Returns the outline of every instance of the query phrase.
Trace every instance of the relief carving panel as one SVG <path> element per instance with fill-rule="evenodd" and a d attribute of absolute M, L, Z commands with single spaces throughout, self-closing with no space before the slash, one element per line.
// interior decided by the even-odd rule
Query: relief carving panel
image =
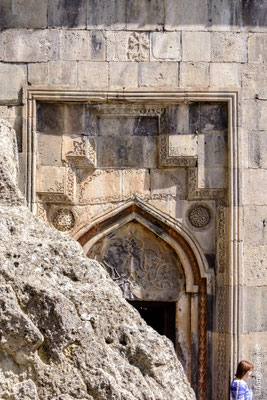
<path fill-rule="evenodd" d="M 181 263 L 173 249 L 161 239 L 140 224 L 135 222 L 130 222 L 97 242 L 88 253 L 88 257 L 96 259 L 102 263 L 112 278 L 121 288 L 126 299 L 131 299 L 155 300 L 160 301 L 176 301 L 184 290 L 185 280 L 183 269 Z"/>

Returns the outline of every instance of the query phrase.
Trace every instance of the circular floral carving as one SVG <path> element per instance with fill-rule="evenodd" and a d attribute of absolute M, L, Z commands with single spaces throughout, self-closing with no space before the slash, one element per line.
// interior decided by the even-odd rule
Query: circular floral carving
<path fill-rule="evenodd" d="M 73 214 L 72 211 L 66 208 L 60 208 L 62 209 L 58 209 L 54 215 L 52 223 L 53 223 L 54 227 L 60 231 L 67 232 L 65 231 L 69 231 L 74 227 L 75 219 Z"/>
<path fill-rule="evenodd" d="M 201 206 L 197 206 L 193 208 L 192 208 L 188 216 L 190 222 L 194 227 L 199 228 L 205 227 L 209 223 L 210 219 L 210 214 L 209 210 L 205 207 Z"/>

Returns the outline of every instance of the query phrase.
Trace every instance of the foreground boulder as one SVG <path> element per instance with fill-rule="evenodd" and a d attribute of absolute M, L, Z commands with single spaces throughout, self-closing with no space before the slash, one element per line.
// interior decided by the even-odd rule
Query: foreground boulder
<path fill-rule="evenodd" d="M 0 299 L 0 398 L 10 400 L 50 400 L 95 399 L 134 400 L 138 399 L 151 400 L 190 400 L 196 398 L 188 383 L 182 367 L 176 356 L 171 342 L 166 338 L 158 334 L 142 320 L 137 311 L 125 301 L 119 288 L 109 277 L 103 268 L 96 262 L 85 257 L 79 244 L 67 236 L 53 229 L 34 217 L 25 205 L 25 202 L 16 185 L 17 161 L 14 132 L 7 122 L 0 120 Z"/>

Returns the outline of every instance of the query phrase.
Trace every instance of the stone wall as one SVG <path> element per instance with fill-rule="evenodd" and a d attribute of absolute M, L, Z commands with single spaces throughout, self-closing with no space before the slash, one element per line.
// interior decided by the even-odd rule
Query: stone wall
<path fill-rule="evenodd" d="M 210 323 L 214 361 L 209 363 L 215 368 L 226 354 L 218 349 L 228 348 L 226 362 L 232 372 L 238 359 L 249 358 L 256 364 L 256 373 L 251 383 L 258 399 L 266 398 L 267 387 L 263 378 L 267 359 L 267 329 L 264 307 L 266 296 L 267 269 L 266 260 L 267 216 L 266 163 L 267 99 L 266 60 L 267 35 L 266 31 L 267 11 L 263 0 L 240 0 L 233 2 L 226 0 L 203 0 L 196 2 L 192 0 L 122 0 L 112 1 L 75 0 L 13 1 L 3 0 L 0 6 L 0 77 L 1 84 L 0 99 L 0 117 L 9 121 L 17 132 L 20 155 L 20 187 L 26 192 L 27 153 L 26 140 L 22 135 L 22 87 L 29 85 L 47 88 L 120 90 L 135 89 L 200 91 L 205 90 L 238 91 L 238 114 L 235 123 L 238 128 L 237 145 L 238 172 L 237 195 L 234 205 L 239 211 L 239 235 L 237 239 L 239 270 L 231 270 L 232 254 L 228 268 L 230 272 L 222 282 L 216 282 L 214 306 L 214 319 Z M 209 173 L 198 165 L 198 184 L 201 189 L 224 187 L 220 182 L 223 178 L 214 158 L 217 142 L 204 151 L 210 163 Z M 200 134 L 199 143 L 203 138 L 203 128 L 200 121 L 188 125 L 186 106 L 180 109 L 178 133 Z M 171 193 L 168 201 L 164 202 L 164 211 L 174 218 L 184 222 L 186 218 Z M 44 152 L 54 166 L 57 155 L 57 132 L 52 132 L 50 153 Z M 140 154 L 137 161 L 143 168 L 142 180 L 146 182 L 146 168 L 151 168 L 151 159 Z M 213 398 L 219 399 L 217 383 L 224 379 L 228 386 L 228 372 L 218 376 L 213 383 Z M 227 217 L 222 204 L 218 209 L 217 227 L 220 231 L 224 229 L 220 221 Z M 158 190 L 150 187 L 153 206 L 159 207 Z M 157 186 L 167 179 L 155 170 L 153 179 Z M 94 215 L 101 214 L 103 207 L 96 203 L 88 212 Z M 224 303 L 229 304 L 224 322 L 217 318 L 224 309 Z M 181 175 L 175 176 L 186 187 L 183 170 L 179 169 Z M 196 151 L 199 161 L 203 161 L 199 146 Z M 198 106 L 191 104 L 191 116 Z M 185 201 L 185 193 L 180 192 L 179 199 Z M 74 118 L 76 132 L 81 130 Z M 71 111 L 67 117 L 64 121 L 71 121 Z M 251 302 L 255 308 L 256 312 L 251 312 Z M 233 321 L 234 309 L 238 319 Z M 153 129 L 153 120 L 149 120 L 151 124 L 149 130 Z M 168 178 L 171 183 L 172 179 L 170 170 Z M 207 128 L 214 132 L 214 125 Z M 136 151 L 133 146 L 133 154 L 136 159 Z M 41 133 L 46 128 L 38 127 Z M 149 147 L 153 141 L 153 136 L 149 141 Z M 108 142 L 107 147 L 114 149 Z M 56 128 L 62 133 L 63 128 Z"/>

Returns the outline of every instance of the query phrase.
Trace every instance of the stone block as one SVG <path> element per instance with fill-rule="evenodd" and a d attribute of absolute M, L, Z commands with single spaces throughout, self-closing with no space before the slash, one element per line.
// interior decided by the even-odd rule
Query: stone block
<path fill-rule="evenodd" d="M 213 32 L 211 41 L 212 45 L 212 62 L 247 62 L 248 54 L 247 56 L 248 51 L 247 46 L 247 34 L 243 33 L 217 32 Z"/>
<path fill-rule="evenodd" d="M 34 28 L 47 28 L 47 10 L 48 0 L 43 0 L 39 2 L 35 0 L 18 0 L 14 1 L 6 0 L 1 0 L 0 5 L 0 28 L 25 28 L 29 29 Z"/>
<path fill-rule="evenodd" d="M 60 50 L 60 58 L 63 60 L 79 60 L 101 61 L 106 59 L 106 43 L 105 38 L 102 32 L 98 31 L 89 32 L 87 31 L 74 31 L 61 31 Z"/>
<path fill-rule="evenodd" d="M 228 118 L 227 103 L 201 102 L 195 102 L 189 105 L 189 131 L 193 133 L 194 132 L 198 131 L 199 134 L 205 133 L 206 134 L 227 134 Z"/>
<path fill-rule="evenodd" d="M 242 110 L 241 108 L 242 116 L 242 125 L 246 127 L 247 130 L 251 131 L 255 130 L 259 130 L 259 111 L 258 102 L 255 100 L 243 100 L 242 103 Z"/>
<path fill-rule="evenodd" d="M 1 84 L 0 99 L 0 103 L 16 103 L 19 101 L 20 91 L 23 85 L 26 85 L 27 81 L 27 71 L 25 65 L 19 65 L 3 63 L 0 63 L 0 80 Z"/>
<path fill-rule="evenodd" d="M 199 165 L 203 165 L 209 167 L 226 167 L 227 163 L 227 136 L 222 134 L 208 134 L 202 135 L 202 134 L 197 136 L 198 140 L 198 147 L 197 152 Z"/>
<path fill-rule="evenodd" d="M 151 169 L 150 173 L 151 175 L 151 198 L 159 200 L 168 200 L 169 198 L 178 199 L 184 199 L 186 196 L 185 189 L 186 191 L 186 170 L 182 168 L 177 169 L 175 168 L 170 168 L 167 170 L 155 169 Z"/>
<path fill-rule="evenodd" d="M 64 194 L 65 188 L 66 168 L 62 167 L 46 166 L 39 166 L 37 172 L 37 193 L 51 193 Z"/>
<path fill-rule="evenodd" d="M 43 102 L 39 102 L 37 105 L 37 131 L 50 134 L 52 133 L 63 134 L 65 129 L 64 123 L 65 119 L 65 106 L 62 104 L 56 104 Z"/>
<path fill-rule="evenodd" d="M 16 135 L 18 151 L 19 153 L 22 152 L 23 143 L 22 142 L 22 107 L 20 106 L 0 106 L 0 118 L 3 119 L 7 120 L 15 130 L 16 131 Z"/>
<path fill-rule="evenodd" d="M 67 102 L 66 106 L 65 121 L 65 132 L 70 133 L 84 133 L 85 131 L 85 112 L 84 105 L 82 104 L 68 104 Z"/>
<path fill-rule="evenodd" d="M 242 0 L 235 0 L 234 2 L 231 0 L 212 0 L 210 3 L 210 29 L 217 31 L 236 30 L 240 29 L 241 25 L 242 5 Z"/>
<path fill-rule="evenodd" d="M 144 116 L 140 117 L 120 117 L 122 116 L 114 117 L 106 117 L 104 116 L 99 118 L 98 122 L 99 136 L 104 137 L 110 137 L 117 138 L 133 136 L 158 136 L 158 119 L 155 117 L 148 117 Z"/>
<path fill-rule="evenodd" d="M 76 86 L 77 84 L 77 62 L 73 61 L 51 61 L 48 65 L 48 80 L 49 84 L 57 85 L 70 86 Z"/>
<path fill-rule="evenodd" d="M 266 130 L 267 124 L 267 102 L 265 101 L 259 101 L 258 104 L 259 113 L 259 117 L 258 126 L 259 130 Z"/>
<path fill-rule="evenodd" d="M 117 170 L 110 170 L 95 170 L 88 174 L 87 170 L 85 174 L 85 178 L 81 180 L 79 191 L 79 195 L 80 203 L 96 204 L 103 203 L 110 201 L 121 201 L 121 171 Z"/>
<path fill-rule="evenodd" d="M 225 188 L 227 183 L 226 178 L 227 178 L 226 169 L 223 167 L 208 167 L 201 165 L 199 166 L 198 167 L 198 187 L 201 188 L 211 188 L 218 189 Z"/>
<path fill-rule="evenodd" d="M 136 167 L 145 168 L 152 168 L 156 167 L 157 153 L 157 138 L 155 137 L 128 136 L 124 137 L 114 137 L 111 136 L 107 137 L 100 137 L 98 142 L 97 161 L 97 167 L 126 168 L 138 168 Z"/>
<path fill-rule="evenodd" d="M 109 83 L 111 87 L 125 88 L 129 88 L 138 87 L 138 64 L 136 63 L 118 62 L 111 62 L 109 65 Z"/>
<path fill-rule="evenodd" d="M 242 8 L 242 23 L 243 27 L 244 27 L 250 31 L 264 31 L 266 28 L 266 2 L 263 0 L 243 0 L 242 3 L 243 7 Z"/>
<path fill-rule="evenodd" d="M 168 87 L 177 88 L 178 84 L 178 63 L 172 62 L 153 62 L 149 63 L 139 63 L 139 86 L 144 87 Z"/>
<path fill-rule="evenodd" d="M 107 1 L 105 0 L 88 0 L 88 4 L 87 19 L 87 29 L 106 29 L 121 30 L 125 29 L 126 23 L 126 0 Z"/>
<path fill-rule="evenodd" d="M 121 32 L 107 32 L 107 59 L 110 61 L 148 61 L 149 57 L 150 49 L 149 34 L 145 32 Z"/>
<path fill-rule="evenodd" d="M 0 32 L 0 60 L 4 59 L 3 58 L 3 42 L 2 37 L 2 35 L 3 37 L 2 32 Z"/>
<path fill-rule="evenodd" d="M 108 87 L 108 63 L 103 62 L 99 62 L 80 61 L 78 64 L 78 86 L 84 89 L 91 88 L 101 88 Z"/>
<path fill-rule="evenodd" d="M 151 60 L 179 61 L 181 60 L 181 32 L 155 32 L 151 34 Z"/>
<path fill-rule="evenodd" d="M 150 175 L 149 170 L 138 168 L 140 169 L 127 169 L 121 170 L 121 177 L 122 181 L 121 192 L 121 198 L 125 200 L 131 198 L 135 196 L 142 198 L 149 198 L 150 190 Z"/>
<path fill-rule="evenodd" d="M 48 0 L 48 27 L 54 27 L 77 28 L 81 29 L 86 27 L 86 20 L 87 0 Z"/>
<path fill-rule="evenodd" d="M 244 267 L 243 272 L 243 281 L 245 285 L 258 287 L 261 286 L 267 286 L 267 259 L 266 257 L 267 245 L 262 246 L 243 246 L 243 263 Z"/>
<path fill-rule="evenodd" d="M 209 65 L 208 63 L 196 62 L 195 63 L 189 62 L 184 63 L 184 62 L 180 64 L 180 83 L 181 87 L 208 87 L 209 85 L 210 78 L 209 73 Z"/>
<path fill-rule="evenodd" d="M 176 215 L 176 211 L 177 203 L 176 199 L 175 199 L 170 196 L 168 198 L 160 199 L 154 198 L 148 201 L 149 205 L 150 203 L 151 205 L 164 213 L 168 214 L 170 216 L 179 220 Z"/>
<path fill-rule="evenodd" d="M 209 62 L 211 59 L 211 32 L 182 32 L 182 61 L 200 61 Z"/>
<path fill-rule="evenodd" d="M 267 206 L 261 206 L 249 205 L 244 208 L 244 226 L 250 228 L 245 230 L 244 235 L 244 245 L 247 246 L 254 246 L 254 247 L 258 246 L 267 245 Z"/>
<path fill-rule="evenodd" d="M 170 106 L 168 107 L 167 116 L 167 132 L 170 134 L 177 134 L 179 133 L 184 134 L 188 134 L 189 131 L 190 133 L 189 126 L 189 105 L 186 103 L 181 103 L 174 106 Z"/>
<path fill-rule="evenodd" d="M 128 49 L 128 42 L 130 34 L 130 33 L 123 31 L 124 32 L 118 31 L 108 31 L 106 32 L 107 40 L 107 60 L 110 61 L 127 61 L 128 59 L 127 53 Z"/>
<path fill-rule="evenodd" d="M 251 99 L 251 100 L 256 98 L 267 99 L 267 82 L 266 78 L 267 74 L 267 64 L 253 64 L 246 64 L 242 65 L 242 98 L 245 99 Z"/>
<path fill-rule="evenodd" d="M 248 61 L 252 63 L 256 62 L 257 63 L 267 63 L 267 33 L 259 33 L 255 34 L 256 33 L 249 35 L 248 42 Z"/>
<path fill-rule="evenodd" d="M 33 85 L 47 85 L 48 83 L 48 63 L 29 63 L 28 66 L 28 84 Z"/>
<path fill-rule="evenodd" d="M 210 87 L 223 88 L 240 87 L 241 85 L 241 74 L 240 65 L 231 63 L 212 63 L 210 66 Z"/>
<path fill-rule="evenodd" d="M 62 164 L 61 154 L 62 138 L 62 134 L 53 134 L 51 133 L 49 134 L 42 132 L 38 133 L 37 158 L 37 164 L 45 166 L 61 166 Z"/>
<path fill-rule="evenodd" d="M 128 0 L 127 5 L 127 30 L 148 30 L 150 31 L 155 30 L 162 30 L 164 22 L 164 3 L 160 0 Z"/>
<path fill-rule="evenodd" d="M 59 33 L 55 30 L 8 30 L 3 33 L 3 52 L 5 61 L 18 62 L 38 62 L 58 59 L 59 51 Z"/>
<path fill-rule="evenodd" d="M 193 156 L 191 157 L 197 156 L 197 147 L 198 139 L 197 135 L 181 134 L 177 134 L 179 135 L 170 135 L 169 138 L 169 156 L 172 157 L 187 157 Z"/>
<path fill-rule="evenodd" d="M 267 287 L 251 287 L 247 286 L 242 288 L 243 306 L 243 333 L 256 332 L 263 332 L 267 330 L 267 313 L 262 310 L 266 310 L 267 296 Z M 253 304 L 254 313 L 251 308 Z"/>
<path fill-rule="evenodd" d="M 267 168 L 267 161 L 266 157 L 267 151 L 267 142 L 266 138 L 267 134 L 267 131 L 251 131 L 248 135 L 249 144 L 248 147 L 248 167 L 251 168 Z"/>
<path fill-rule="evenodd" d="M 195 0 L 168 0 L 165 4 L 165 30 L 169 31 L 178 30 L 203 30 L 207 28 L 208 22 L 208 0 L 202 0 L 198 2 L 197 7 Z"/>
<path fill-rule="evenodd" d="M 262 183 L 267 181 L 267 169 L 249 169 L 243 171 L 243 202 L 244 204 L 267 205 L 267 185 Z"/>

